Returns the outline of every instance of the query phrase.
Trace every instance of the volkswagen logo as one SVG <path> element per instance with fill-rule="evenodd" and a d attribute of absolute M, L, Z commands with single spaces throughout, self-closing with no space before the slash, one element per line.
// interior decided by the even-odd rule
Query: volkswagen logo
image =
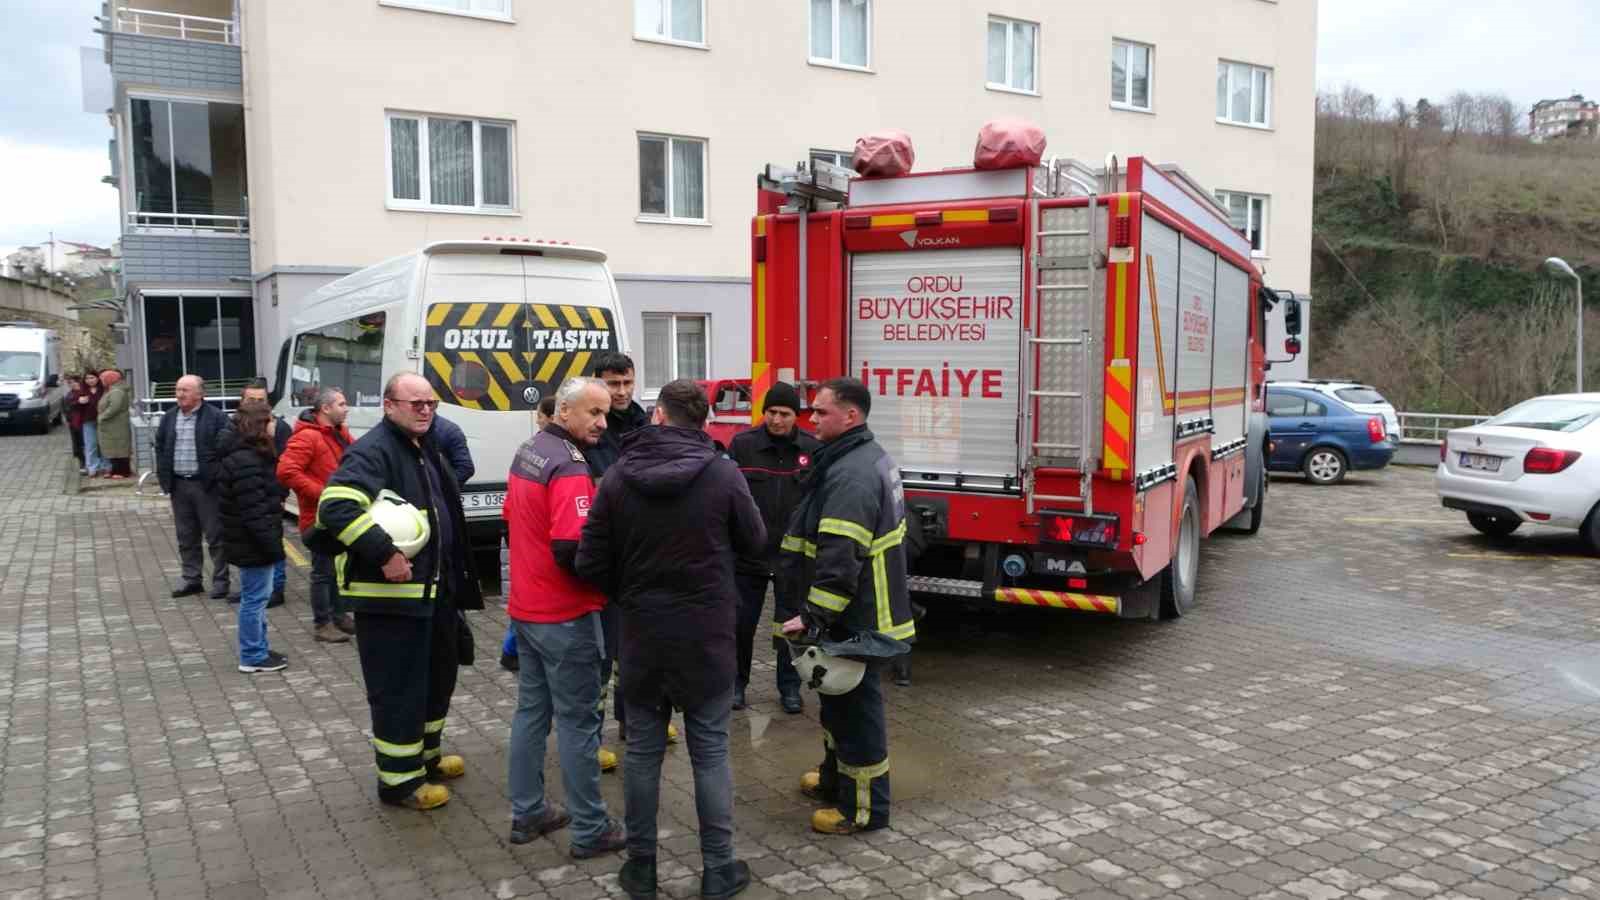
<path fill-rule="evenodd" d="M 535 386 L 530 385 L 523 390 L 523 397 L 526 403 L 530 406 L 537 406 L 541 398 L 541 391 Z"/>

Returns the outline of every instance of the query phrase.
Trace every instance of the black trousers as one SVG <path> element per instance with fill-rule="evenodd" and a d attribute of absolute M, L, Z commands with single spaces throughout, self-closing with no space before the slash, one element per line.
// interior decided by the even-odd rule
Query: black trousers
<path fill-rule="evenodd" d="M 771 630 L 772 642 L 776 655 L 776 683 L 780 693 L 796 691 L 800 688 L 800 679 L 789 654 L 787 643 L 780 635 L 780 624 L 799 613 L 799 605 L 786 583 L 786 579 L 762 575 L 736 574 L 736 583 L 740 598 L 737 614 L 737 682 L 740 688 L 748 687 L 752 664 L 754 640 L 760 626 L 769 581 L 774 584 L 774 611 Z"/>
<path fill-rule="evenodd" d="M 436 769 L 440 758 L 443 729 L 457 677 L 458 614 L 447 599 L 436 597 L 432 618 L 426 618 L 358 612 L 355 616 L 357 646 L 370 709 L 380 800 L 398 804 L 417 789 Z"/>
<path fill-rule="evenodd" d="M 69 427 L 69 432 L 71 436 L 73 451 L 73 455 L 80 465 L 85 462 L 85 448 L 82 430 L 81 427 Z"/>
<path fill-rule="evenodd" d="M 202 577 L 202 539 L 211 558 L 213 590 L 226 591 L 229 584 L 229 572 L 223 540 L 221 520 L 215 495 L 198 479 L 175 477 L 171 496 L 178 548 L 182 566 L 183 584 L 200 584 Z"/>
<path fill-rule="evenodd" d="M 620 696 L 620 609 L 613 599 L 609 599 L 600 612 L 604 652 L 601 668 L 601 716 L 603 725 L 604 705 L 608 696 L 612 697 L 614 716 L 623 735 L 626 730 L 626 705 Z"/>
<path fill-rule="evenodd" d="M 820 695 L 820 719 L 824 734 L 824 759 L 818 770 L 824 795 L 834 800 L 839 811 L 860 830 L 872 830 L 889 825 L 890 789 L 886 719 L 879 665 L 871 665 L 858 687 L 844 695 Z"/>

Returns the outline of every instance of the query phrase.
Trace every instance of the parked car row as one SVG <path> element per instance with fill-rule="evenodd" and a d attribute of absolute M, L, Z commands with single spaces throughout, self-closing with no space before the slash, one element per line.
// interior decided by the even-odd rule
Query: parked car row
<path fill-rule="evenodd" d="M 1379 470 L 1388 465 L 1396 450 L 1400 430 L 1398 414 L 1375 388 L 1350 382 L 1330 381 L 1292 381 L 1267 384 L 1266 410 L 1269 417 L 1268 470 L 1278 472 L 1300 472 L 1312 484 L 1329 485 L 1342 481 L 1350 470 Z"/>

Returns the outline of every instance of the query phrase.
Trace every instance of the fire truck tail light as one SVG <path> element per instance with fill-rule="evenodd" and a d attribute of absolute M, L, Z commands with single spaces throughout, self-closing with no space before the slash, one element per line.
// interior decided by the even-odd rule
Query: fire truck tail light
<path fill-rule="evenodd" d="M 1010 222 L 1014 222 L 1018 220 L 1019 216 L 1019 210 L 1015 207 L 1005 207 L 1001 208 L 991 208 L 988 213 L 990 223 Z"/>
<path fill-rule="evenodd" d="M 870 228 L 872 218 L 868 215 L 848 215 L 844 217 L 844 226 L 848 229 L 865 229 Z"/>
<path fill-rule="evenodd" d="M 1047 515 L 1042 520 L 1043 537 L 1050 541 L 1095 547 L 1105 549 L 1114 549 L 1117 543 L 1119 531 L 1119 521 L 1115 515 Z"/>
<path fill-rule="evenodd" d="M 1525 458 L 1523 468 L 1525 474 L 1554 474 L 1562 472 L 1571 466 L 1581 457 L 1581 452 L 1543 447 L 1538 447 L 1529 451 Z"/>
<path fill-rule="evenodd" d="M 1068 588 L 1074 590 L 1086 590 L 1088 586 L 1088 580 L 1081 578 L 1069 578 L 1067 582 Z"/>
<path fill-rule="evenodd" d="M 1135 532 L 1132 537 L 1132 543 L 1136 546 L 1142 546 L 1146 544 L 1148 539 L 1144 533 Z"/>
<path fill-rule="evenodd" d="M 1111 246 L 1120 248 L 1131 246 L 1131 218 L 1126 216 L 1113 218 L 1111 225 Z"/>
<path fill-rule="evenodd" d="M 914 224 L 918 227 L 936 227 L 943 224 L 943 214 L 940 212 L 917 212 L 914 217 Z"/>

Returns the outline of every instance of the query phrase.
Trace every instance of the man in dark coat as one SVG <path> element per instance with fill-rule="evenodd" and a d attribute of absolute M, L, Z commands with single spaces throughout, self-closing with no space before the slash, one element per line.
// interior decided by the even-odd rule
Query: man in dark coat
<path fill-rule="evenodd" d="M 621 654 L 620 699 L 627 709 L 628 728 L 625 772 L 626 824 L 629 858 L 618 879 L 630 895 L 653 894 L 660 773 L 671 707 L 682 708 L 694 775 L 703 862 L 702 897 L 731 897 L 749 884 L 749 867 L 733 857 L 733 781 L 728 759 L 728 733 L 735 679 L 736 557 L 761 552 L 766 529 L 742 476 L 703 430 L 710 404 L 694 381 L 681 379 L 661 388 L 651 428 L 638 431 L 624 442 L 624 453 L 600 486 L 582 533 L 575 566 L 581 576 L 606 590 L 620 608 Z"/>
<path fill-rule="evenodd" d="M 182 580 L 171 596 L 178 598 L 202 593 L 202 538 L 210 554 L 212 566 L 212 599 L 225 599 L 229 594 L 229 574 L 220 518 L 211 483 L 213 457 L 219 435 L 228 424 L 227 413 L 205 402 L 205 383 L 199 376 L 190 374 L 180 377 L 174 385 L 176 404 L 162 415 L 155 441 L 157 472 L 162 491 L 171 499 L 179 554 L 182 564 Z"/>
<path fill-rule="evenodd" d="M 795 715 L 802 711 L 799 677 L 776 627 L 800 612 L 800 602 L 791 580 L 775 578 L 782 536 L 802 494 L 800 483 L 821 443 L 797 427 L 797 414 L 802 406 L 797 389 L 781 381 L 769 389 L 763 400 L 763 423 L 733 437 L 729 452 L 739 467 L 762 514 L 768 537 L 763 553 L 739 559 L 737 577 L 740 600 L 738 623 L 739 672 L 734 709 L 744 709 L 752 662 L 754 637 L 758 629 L 769 582 L 774 587 L 773 643 L 776 654 L 776 682 L 784 712 Z"/>

